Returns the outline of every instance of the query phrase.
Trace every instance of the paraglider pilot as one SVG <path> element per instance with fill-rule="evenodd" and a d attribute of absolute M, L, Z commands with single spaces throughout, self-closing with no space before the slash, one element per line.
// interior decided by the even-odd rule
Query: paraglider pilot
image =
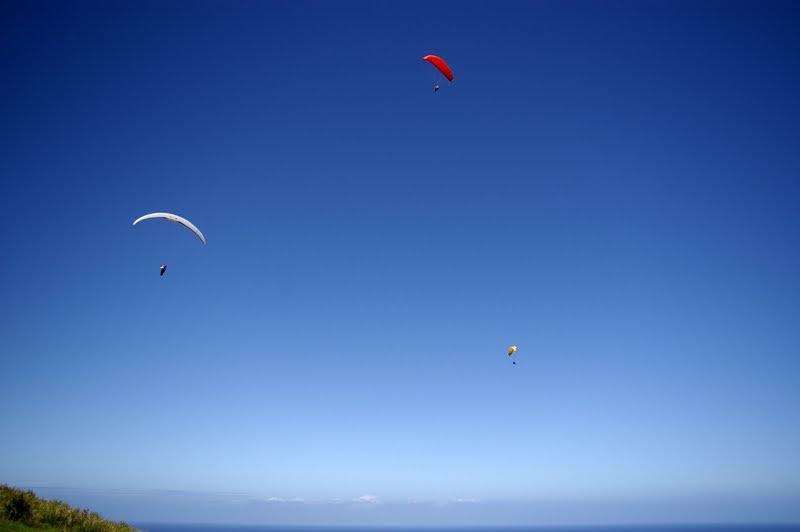
<path fill-rule="evenodd" d="M 163 276 L 167 268 L 167 265 L 165 264 L 160 266 L 160 276 Z"/>
<path fill-rule="evenodd" d="M 434 87 L 434 92 L 438 92 L 436 91 L 440 90 L 440 87 L 437 83 Z"/>

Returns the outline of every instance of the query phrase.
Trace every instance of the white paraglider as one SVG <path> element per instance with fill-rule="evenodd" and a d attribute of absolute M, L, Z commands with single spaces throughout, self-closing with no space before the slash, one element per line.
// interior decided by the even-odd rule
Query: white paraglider
<path fill-rule="evenodd" d="M 180 216 L 170 213 L 165 213 L 159 212 L 144 215 L 137 219 L 133 223 L 134 227 L 138 223 L 144 220 L 161 218 L 176 223 L 185 227 L 194 233 L 205 246 L 206 242 L 206 239 L 200 230 L 188 220 Z M 162 264 L 160 268 L 160 276 L 164 276 L 167 266 L 166 264 Z"/>

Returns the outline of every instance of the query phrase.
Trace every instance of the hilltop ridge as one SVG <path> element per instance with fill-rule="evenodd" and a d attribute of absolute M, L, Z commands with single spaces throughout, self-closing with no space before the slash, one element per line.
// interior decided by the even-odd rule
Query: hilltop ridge
<path fill-rule="evenodd" d="M 25 491 L 0 484 L 0 532 L 22 532 L 34 530 L 40 531 L 45 530 L 60 531 L 75 530 L 83 532 L 137 532 L 127 524 L 114 522 L 104 519 L 98 513 L 85 509 L 74 508 L 61 501 L 40 499 L 31 491 Z"/>

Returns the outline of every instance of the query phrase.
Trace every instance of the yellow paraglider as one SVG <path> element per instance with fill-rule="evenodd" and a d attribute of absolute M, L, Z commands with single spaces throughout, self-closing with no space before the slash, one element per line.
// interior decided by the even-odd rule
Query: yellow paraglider
<path fill-rule="evenodd" d="M 518 349 L 517 346 L 513 346 L 513 345 L 508 348 L 508 356 L 511 357 L 512 357 L 517 350 Z M 513 359 L 512 362 L 515 366 L 516 363 Z"/>

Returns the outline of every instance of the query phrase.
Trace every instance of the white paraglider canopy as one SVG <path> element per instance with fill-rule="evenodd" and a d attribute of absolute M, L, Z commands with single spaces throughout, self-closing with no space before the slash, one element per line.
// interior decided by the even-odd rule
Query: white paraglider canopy
<path fill-rule="evenodd" d="M 206 244 L 206 240 L 203 234 L 196 226 L 186 219 L 175 214 L 158 212 L 160 213 L 153 213 L 142 216 L 134 221 L 133 226 L 144 220 L 156 218 L 162 218 L 182 225 L 190 230 L 201 240 L 204 245 Z"/>

